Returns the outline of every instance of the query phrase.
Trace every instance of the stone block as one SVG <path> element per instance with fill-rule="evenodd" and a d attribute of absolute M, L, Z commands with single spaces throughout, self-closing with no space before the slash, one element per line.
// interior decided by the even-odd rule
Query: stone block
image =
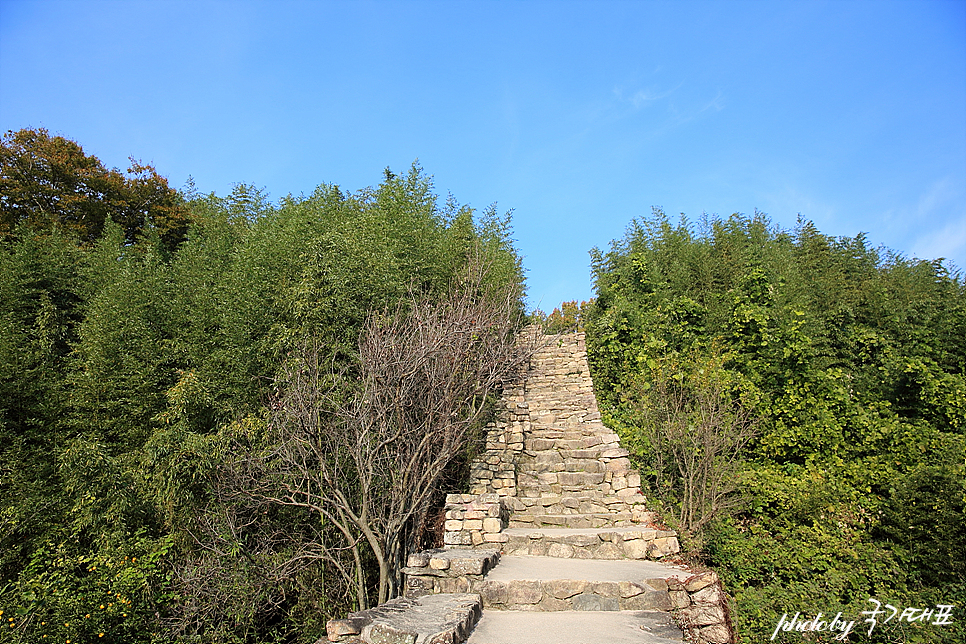
<path fill-rule="evenodd" d="M 482 518 L 478 519 L 464 519 L 462 529 L 472 531 L 481 531 L 483 528 L 483 523 Z"/>
<path fill-rule="evenodd" d="M 543 590 L 539 581 L 525 580 L 517 580 L 507 585 L 507 605 L 528 605 L 537 604 L 543 598 Z"/>
<path fill-rule="evenodd" d="M 569 545 L 555 542 L 550 544 L 547 550 L 547 556 L 559 558 L 574 558 L 574 548 Z"/>
<path fill-rule="evenodd" d="M 606 462 L 606 467 L 607 471 L 618 473 L 626 473 L 630 468 L 630 461 L 626 458 L 616 458 Z"/>
<path fill-rule="evenodd" d="M 675 615 L 685 623 L 694 626 L 704 626 L 724 623 L 725 619 L 724 609 L 720 606 L 689 606 L 679 610 Z"/>
<path fill-rule="evenodd" d="M 447 531 L 454 532 L 462 530 L 464 527 L 463 520 L 452 519 L 444 522 L 444 530 Z"/>
<path fill-rule="evenodd" d="M 337 619 L 329 620 L 326 625 L 327 635 L 327 639 L 332 642 L 339 642 L 344 636 L 356 635 L 360 634 L 362 630 L 371 620 L 365 617 L 350 617 L 343 619 Z"/>
<path fill-rule="evenodd" d="M 697 644 L 731 644 L 732 640 L 732 634 L 726 624 L 715 624 L 696 629 L 696 640 Z"/>
<path fill-rule="evenodd" d="M 619 592 L 621 598 L 628 598 L 643 594 L 648 590 L 648 588 L 635 582 L 625 581 L 621 581 L 619 584 Z"/>
<path fill-rule="evenodd" d="M 684 588 L 690 593 L 694 593 L 719 581 L 716 573 L 712 571 L 707 572 L 701 573 L 688 578 L 685 582 Z"/>
<path fill-rule="evenodd" d="M 466 532 L 444 532 L 444 545 L 449 546 L 468 546 L 472 545 L 472 542 L 470 534 Z"/>
<path fill-rule="evenodd" d="M 595 534 L 575 534 L 573 535 L 565 535 L 562 539 L 563 542 L 576 547 L 595 547 L 601 544 L 600 538 Z"/>
<path fill-rule="evenodd" d="M 573 610 L 582 611 L 616 611 L 620 609 L 617 597 L 604 597 L 591 593 L 585 593 L 573 597 L 570 601 Z"/>
<path fill-rule="evenodd" d="M 606 597 L 619 597 L 620 590 L 619 586 L 619 582 L 613 581 L 597 581 L 595 582 L 591 582 L 591 586 L 590 590 L 594 593 Z"/>
<path fill-rule="evenodd" d="M 630 559 L 638 559 L 636 560 L 646 559 L 648 555 L 648 542 L 642 539 L 625 540 L 621 545 L 622 551 L 624 556 Z"/>
<path fill-rule="evenodd" d="M 672 609 L 678 609 L 687 607 L 691 605 L 689 592 L 681 590 L 669 590 L 669 598 L 671 603 Z"/>
<path fill-rule="evenodd" d="M 600 544 L 602 545 L 596 550 L 596 558 L 608 560 L 618 560 L 624 558 L 624 554 L 622 548 L 615 544 L 610 542 Z"/>
<path fill-rule="evenodd" d="M 558 483 L 559 482 L 558 478 L 559 474 L 555 472 L 541 472 L 537 474 L 537 479 L 540 483 L 549 485 Z"/>
<path fill-rule="evenodd" d="M 507 603 L 508 595 L 507 587 L 505 583 L 497 581 L 484 581 L 478 588 L 484 607 L 496 605 L 502 605 Z"/>
<path fill-rule="evenodd" d="M 425 552 L 420 552 L 418 553 L 410 554 L 407 558 L 407 567 L 416 568 L 422 568 L 429 565 L 430 555 Z"/>
<path fill-rule="evenodd" d="M 627 599 L 622 602 L 622 609 L 627 610 L 639 610 L 670 611 L 672 607 L 668 591 L 663 591 L 649 590 L 641 594 Z"/>
<path fill-rule="evenodd" d="M 441 577 L 436 580 L 436 588 L 439 593 L 468 593 L 470 590 L 471 583 L 466 577 Z"/>
<path fill-rule="evenodd" d="M 669 586 L 667 580 L 662 578 L 652 578 L 646 580 L 646 584 L 652 589 L 665 592 L 669 590 Z"/>
<path fill-rule="evenodd" d="M 528 550 L 528 554 L 532 556 L 546 556 L 547 552 L 547 545 L 545 541 L 541 540 L 531 541 Z"/>
<path fill-rule="evenodd" d="M 708 605 L 721 603 L 724 599 L 724 595 L 719 584 L 713 584 L 691 594 L 691 601 L 695 604 L 703 604 Z"/>
<path fill-rule="evenodd" d="M 450 562 L 449 558 L 441 557 L 431 556 L 429 562 L 429 568 L 436 570 L 446 570 L 450 567 Z"/>
<path fill-rule="evenodd" d="M 435 577 L 425 576 L 407 576 L 405 586 L 405 596 L 411 598 L 416 598 L 427 595 L 436 593 L 435 582 Z"/>
<path fill-rule="evenodd" d="M 551 580 L 544 582 L 547 586 L 547 590 L 549 594 L 558 599 L 566 599 L 584 592 L 589 584 L 587 581 L 579 580 Z"/>
<path fill-rule="evenodd" d="M 482 520 L 482 527 L 483 531 L 489 533 L 496 533 L 501 532 L 503 528 L 503 524 L 500 518 L 489 517 Z"/>

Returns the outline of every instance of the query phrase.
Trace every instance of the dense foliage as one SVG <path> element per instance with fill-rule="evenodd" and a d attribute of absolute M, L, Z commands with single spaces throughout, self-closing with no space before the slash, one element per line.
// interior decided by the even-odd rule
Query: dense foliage
<path fill-rule="evenodd" d="M 357 362 L 360 332 L 373 315 L 395 315 L 406 302 L 442 300 L 475 256 L 488 266 L 482 290 L 501 287 L 521 304 L 522 270 L 509 238 L 508 220 L 491 208 L 480 217 L 451 199 L 440 205 L 429 179 L 417 165 L 401 176 L 387 171 L 380 185 L 351 194 L 325 183 L 311 194 L 269 203 L 258 190 L 239 184 L 229 197 L 172 192 L 153 169 L 136 163 L 129 178 L 105 168 L 73 142 L 27 130 L 4 136 L 0 182 L 0 604 L 3 641 L 99 641 L 125 643 L 160 641 L 289 642 L 316 641 L 326 617 L 353 608 L 354 596 L 322 558 L 285 569 L 300 534 L 320 535 L 319 517 L 295 508 L 260 508 L 223 497 L 218 478 L 241 441 L 254 451 L 263 440 L 284 370 L 310 341 L 332 376 L 351 382 Z M 197 614 L 197 587 L 228 589 L 220 603 L 205 607 L 209 621 L 194 629 L 184 616 Z M 372 593 L 379 581 L 378 565 L 364 559 L 362 583 Z M 258 520 L 244 527 L 231 522 L 242 516 Z"/>
<path fill-rule="evenodd" d="M 683 531 L 696 555 L 720 572 L 736 602 L 735 621 L 744 642 L 768 641 L 783 613 L 834 616 L 839 610 L 857 620 L 864 639 L 868 626 L 860 612 L 872 610 L 871 597 L 902 609 L 954 605 L 954 626 L 892 621 L 874 631 L 869 641 L 963 641 L 963 611 L 966 606 L 966 440 L 966 288 L 962 275 L 941 261 L 912 260 L 868 245 L 865 235 L 833 239 L 803 220 L 791 232 L 774 227 L 763 214 L 673 224 L 661 211 L 635 223 L 609 251 L 591 253 L 598 297 L 586 313 L 589 353 L 599 397 L 610 421 L 633 449 L 650 485 L 650 497 L 663 503 L 666 517 Z M 776 640 L 801 641 L 801 633 L 779 634 Z"/>

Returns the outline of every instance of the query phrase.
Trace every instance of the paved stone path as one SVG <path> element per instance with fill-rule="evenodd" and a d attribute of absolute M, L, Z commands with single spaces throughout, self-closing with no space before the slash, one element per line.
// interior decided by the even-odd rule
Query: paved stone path
<path fill-rule="evenodd" d="M 621 447 L 619 437 L 601 422 L 587 362 L 583 333 L 546 337 L 546 344 L 536 352 L 523 387 L 506 394 L 506 416 L 490 430 L 487 454 L 475 470 L 474 493 L 498 493 L 510 509 L 500 561 L 476 587 L 483 599 L 483 616 L 468 640 L 468 644 L 660 644 L 683 641 L 683 633 L 670 617 L 671 605 L 667 579 L 683 581 L 693 573 L 644 558 L 660 558 L 679 550 L 675 533 L 652 526 L 653 515 L 647 511 L 638 472 L 631 469 L 627 450 Z"/>
<path fill-rule="evenodd" d="M 682 637 L 680 628 L 675 625 L 667 612 L 637 611 L 603 612 L 598 611 L 541 613 L 505 611 L 488 611 L 467 640 L 467 644 L 592 644 L 680 644 Z"/>

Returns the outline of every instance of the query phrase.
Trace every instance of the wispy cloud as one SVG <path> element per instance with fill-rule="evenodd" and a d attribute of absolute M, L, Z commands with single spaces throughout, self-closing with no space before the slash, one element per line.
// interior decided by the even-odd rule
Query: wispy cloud
<path fill-rule="evenodd" d="M 624 89 L 621 87 L 614 88 L 614 93 L 618 100 L 624 102 L 629 102 L 636 110 L 647 106 L 655 102 L 670 96 L 680 88 L 684 84 L 683 81 L 671 89 L 663 90 L 652 88 L 638 90 L 629 95 L 625 95 Z"/>
<path fill-rule="evenodd" d="M 721 111 L 725 106 L 724 97 L 723 93 L 719 90 L 716 96 L 702 108 L 701 108 L 700 112 L 706 111 L 710 109 L 714 109 L 716 111 Z"/>
<path fill-rule="evenodd" d="M 925 234 L 918 236 L 912 250 L 914 255 L 921 258 L 950 258 L 954 259 L 966 256 L 966 213 L 963 213 L 958 220 L 948 222 L 941 228 L 932 230 Z"/>
<path fill-rule="evenodd" d="M 966 207 L 962 204 L 965 190 L 964 181 L 946 177 L 933 183 L 929 190 L 920 197 L 916 210 L 916 222 L 925 231 L 916 237 L 912 250 L 913 254 L 922 258 L 935 258 L 942 257 L 956 259 L 958 264 L 966 254 Z"/>

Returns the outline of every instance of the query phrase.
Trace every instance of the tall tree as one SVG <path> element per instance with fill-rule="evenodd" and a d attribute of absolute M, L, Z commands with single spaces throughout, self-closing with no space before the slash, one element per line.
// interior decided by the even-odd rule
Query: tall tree
<path fill-rule="evenodd" d="M 10 131 L 3 135 L 0 147 L 0 238 L 14 234 L 20 224 L 35 231 L 56 228 L 85 245 L 99 238 L 107 221 L 113 221 L 121 226 L 129 243 L 151 230 L 156 231 L 169 249 L 174 248 L 184 237 L 190 223 L 190 216 L 179 195 L 153 167 L 132 159 L 126 176 L 116 169 L 107 170 L 95 156 L 85 154 L 79 144 L 59 136 L 52 136 L 44 129 L 24 129 L 16 132 Z"/>

